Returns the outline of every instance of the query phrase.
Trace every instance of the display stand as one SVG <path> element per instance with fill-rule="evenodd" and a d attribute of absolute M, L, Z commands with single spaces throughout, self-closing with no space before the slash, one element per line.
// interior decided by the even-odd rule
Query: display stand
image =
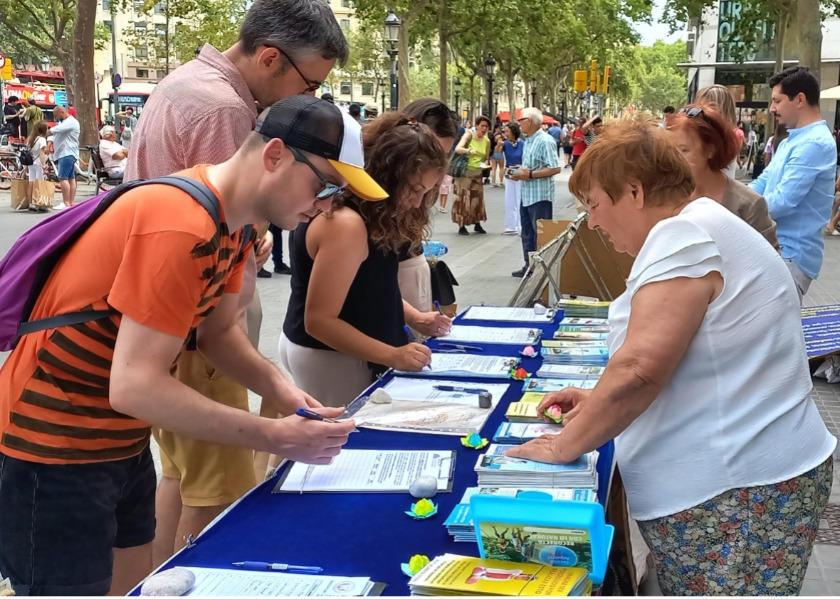
<path fill-rule="evenodd" d="M 527 271 L 510 301 L 508 306 L 531 307 L 540 297 L 550 283 L 552 292 L 558 299 L 561 295 L 559 279 L 561 261 L 573 244 L 579 228 L 584 222 L 587 214 L 581 213 L 567 226 L 565 230 L 531 256 L 531 260 Z M 556 271 L 557 277 L 553 276 Z"/>

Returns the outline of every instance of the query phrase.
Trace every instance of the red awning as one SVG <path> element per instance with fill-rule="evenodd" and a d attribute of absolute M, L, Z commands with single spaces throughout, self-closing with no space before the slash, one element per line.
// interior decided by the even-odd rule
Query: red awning
<path fill-rule="evenodd" d="M 496 114 L 501 121 L 506 123 L 510 121 L 510 111 L 506 111 Z M 543 124 L 551 125 L 555 121 L 554 117 L 547 115 L 543 114 Z M 520 119 L 522 109 L 518 108 L 516 111 L 516 119 Z"/>

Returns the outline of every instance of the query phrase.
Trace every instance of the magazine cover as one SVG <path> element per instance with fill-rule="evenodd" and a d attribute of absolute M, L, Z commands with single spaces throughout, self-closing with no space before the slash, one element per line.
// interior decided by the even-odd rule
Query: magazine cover
<path fill-rule="evenodd" d="M 484 549 L 486 558 L 516 562 L 530 562 L 561 567 L 581 567 L 591 572 L 592 566 L 592 552 L 589 531 L 580 529 L 561 528 L 492 522 L 478 522 L 480 533 L 480 542 Z"/>

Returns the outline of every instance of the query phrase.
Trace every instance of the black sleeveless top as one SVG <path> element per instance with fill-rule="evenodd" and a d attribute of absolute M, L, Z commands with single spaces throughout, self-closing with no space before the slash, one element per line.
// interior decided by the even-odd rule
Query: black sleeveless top
<path fill-rule="evenodd" d="M 401 295 L 398 286 L 399 259 L 397 252 L 381 250 L 368 241 L 368 256 L 362 263 L 350 287 L 339 317 L 366 335 L 394 347 L 406 345 L 408 341 L 404 328 L 405 320 Z M 304 322 L 304 314 L 309 282 L 314 262 L 307 252 L 306 239 L 309 223 L 302 223 L 289 235 L 290 264 L 292 272 L 291 279 L 291 294 L 283 327 L 283 332 L 289 340 L 298 345 L 316 349 L 333 349 L 306 333 Z M 369 364 L 375 373 L 383 372 L 387 367 L 381 365 Z M 359 212 L 353 204 L 348 202 L 346 208 Z"/>

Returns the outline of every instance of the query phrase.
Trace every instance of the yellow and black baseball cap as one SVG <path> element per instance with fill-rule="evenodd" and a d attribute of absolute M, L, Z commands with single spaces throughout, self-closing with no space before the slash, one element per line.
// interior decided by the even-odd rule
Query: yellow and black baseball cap
<path fill-rule="evenodd" d="M 360 198 L 370 201 L 379 201 L 388 197 L 388 193 L 364 171 L 364 157 L 360 124 L 333 104 L 309 95 L 296 95 L 278 101 L 265 111 L 257 121 L 256 131 L 265 137 L 282 139 L 286 144 L 299 150 L 326 159 L 347 180 L 349 189 Z"/>

